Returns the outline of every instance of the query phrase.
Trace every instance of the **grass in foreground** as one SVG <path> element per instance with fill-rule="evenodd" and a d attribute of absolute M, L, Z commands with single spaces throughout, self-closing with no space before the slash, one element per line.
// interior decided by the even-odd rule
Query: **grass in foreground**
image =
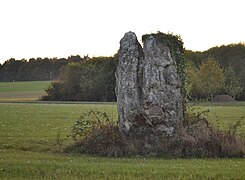
<path fill-rule="evenodd" d="M 27 81 L 23 82 L 0 82 L 0 101 L 25 101 L 36 100 L 40 97 L 45 94 L 45 93 L 44 89 L 47 88 L 50 82 L 51 81 Z"/>
<path fill-rule="evenodd" d="M 169 159 L 141 158 L 122 158 L 118 159 L 112 158 L 104 158 L 84 156 L 74 157 L 59 155 L 30 152 L 1 150 L 0 159 L 0 178 L 13 179 L 13 178 L 34 179 L 243 179 L 245 176 L 245 159 Z"/>

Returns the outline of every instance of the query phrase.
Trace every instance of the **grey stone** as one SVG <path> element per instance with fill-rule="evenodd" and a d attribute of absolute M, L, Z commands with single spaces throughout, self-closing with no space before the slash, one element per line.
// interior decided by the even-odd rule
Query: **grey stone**
<path fill-rule="evenodd" d="M 137 39 L 136 35 L 132 32 L 127 32 L 123 38 L 120 42 L 119 61 L 116 74 L 117 85 L 116 90 L 117 97 L 118 101 L 119 123 L 119 127 L 120 131 L 126 133 L 129 131 L 135 120 L 136 115 L 140 114 L 141 108 L 141 87 L 139 80 L 139 76 L 141 76 L 143 57 L 143 52 L 142 48 Z"/>
<path fill-rule="evenodd" d="M 127 32 L 120 42 L 119 59 L 116 75 L 117 85 L 116 90 L 118 107 L 119 123 L 119 130 L 124 137 L 131 139 L 141 139 L 147 147 L 157 144 L 160 139 L 163 135 L 173 136 L 176 130 L 181 126 L 183 118 L 182 96 L 180 90 L 181 82 L 177 72 L 174 59 L 171 56 L 169 48 L 162 43 L 157 41 L 153 36 L 149 36 L 145 41 L 143 50 L 136 36 L 133 32 Z"/>

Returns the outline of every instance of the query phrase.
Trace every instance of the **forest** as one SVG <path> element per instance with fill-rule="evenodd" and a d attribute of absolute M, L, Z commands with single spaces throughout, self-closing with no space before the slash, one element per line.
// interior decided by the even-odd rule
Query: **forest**
<path fill-rule="evenodd" d="M 245 100 L 245 43 L 240 43 L 238 44 L 233 44 L 210 48 L 209 50 L 202 52 L 194 52 L 190 50 L 186 50 L 185 53 L 187 76 L 187 91 L 190 98 L 195 99 L 212 99 L 212 97 L 218 94 L 229 94 L 234 98 L 238 100 Z"/>
<path fill-rule="evenodd" d="M 25 59 L 20 60 L 10 59 L 0 66 L 0 81 L 25 81 L 48 80 L 52 81 L 49 87 L 46 89 L 47 95 L 42 97 L 43 100 L 68 101 L 116 101 L 115 93 L 114 90 L 116 85 L 115 80 L 115 74 L 118 60 L 117 53 L 113 57 L 91 57 L 85 56 L 82 58 L 78 55 L 65 58 L 41 58 L 25 60 Z M 202 52 L 196 52 L 189 50 L 185 50 L 186 73 L 187 75 L 186 88 L 189 99 L 194 100 L 212 100 L 215 95 L 222 94 L 226 94 L 230 95 L 237 100 L 245 100 L 245 44 L 243 43 L 226 45 L 218 47 L 214 47 Z"/>
<path fill-rule="evenodd" d="M 15 81 L 33 81 L 52 80 L 57 79 L 62 72 L 63 69 L 67 64 L 72 63 L 79 62 L 87 59 L 89 57 L 85 56 L 82 58 L 78 55 L 74 56 L 70 56 L 66 59 L 67 58 L 35 58 L 37 59 L 32 58 L 28 60 L 24 59 L 18 60 L 12 58 L 4 62 L 2 65 L 0 63 L 0 81 L 8 82 Z"/>

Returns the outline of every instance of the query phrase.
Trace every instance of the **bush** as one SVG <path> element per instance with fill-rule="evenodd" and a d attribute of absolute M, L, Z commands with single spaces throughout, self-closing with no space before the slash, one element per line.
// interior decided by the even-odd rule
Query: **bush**
<path fill-rule="evenodd" d="M 106 113 L 98 111 L 94 111 L 90 111 L 82 114 L 82 115 L 78 121 L 76 121 L 72 128 L 71 132 L 71 136 L 75 142 L 74 144 L 66 148 L 64 152 L 82 153 L 94 155 L 107 156 L 113 156 L 115 157 L 124 156 L 126 151 L 124 141 L 120 135 L 118 127 L 116 123 L 109 119 L 109 117 Z"/>
<path fill-rule="evenodd" d="M 86 154 L 111 157 L 117 157 L 137 155 L 163 156 L 180 157 L 243 157 L 245 154 L 245 142 L 236 135 L 236 131 L 239 126 L 239 122 L 236 122 L 227 132 L 215 129 L 209 125 L 204 115 L 209 111 L 198 113 L 193 113 L 194 111 L 190 110 L 186 115 L 185 125 L 177 132 L 175 136 L 171 138 L 164 136 L 160 139 L 161 141 L 153 148 L 149 149 L 145 148 L 143 142 L 136 139 L 124 139 L 121 135 L 117 124 L 109 119 L 106 113 L 95 111 L 91 111 L 84 113 L 78 121 L 72 126 L 71 136 L 75 142 L 75 143 L 65 148 L 65 152 Z"/>
<path fill-rule="evenodd" d="M 241 120 L 236 121 L 233 125 L 231 125 L 229 131 L 224 131 L 210 126 L 208 122 L 205 117 L 208 110 L 203 112 L 195 113 L 194 114 L 194 110 L 189 110 L 186 116 L 186 120 L 181 132 L 177 134 L 175 138 L 172 140 L 170 149 L 175 147 L 175 152 L 178 156 L 185 157 L 243 157 L 245 154 L 245 144 L 244 140 L 239 137 L 236 133 L 239 126 Z"/>
<path fill-rule="evenodd" d="M 41 100 L 46 101 L 58 101 L 63 99 L 64 89 L 64 82 L 60 81 L 53 81 L 45 90 L 47 94 L 47 95 L 42 96 L 41 99 Z"/>
<path fill-rule="evenodd" d="M 125 148 L 126 146 L 123 139 L 121 137 L 119 132 L 118 127 L 113 124 L 106 124 L 104 125 L 93 129 L 90 134 L 81 140 L 76 142 L 73 147 L 73 148 L 78 149 L 74 152 L 81 153 L 103 156 L 112 157 L 116 157 L 125 156 L 126 154 L 126 150 Z"/>

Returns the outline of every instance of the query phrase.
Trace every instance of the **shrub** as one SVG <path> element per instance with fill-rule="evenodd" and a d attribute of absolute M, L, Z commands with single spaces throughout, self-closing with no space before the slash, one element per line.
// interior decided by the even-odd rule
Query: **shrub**
<path fill-rule="evenodd" d="M 125 148 L 126 146 L 123 139 L 121 137 L 119 132 L 118 127 L 113 124 L 105 124 L 105 125 L 98 127 L 94 128 L 89 135 L 84 138 L 76 143 L 74 144 L 79 148 L 79 152 L 93 155 L 106 156 L 111 157 L 111 156 L 115 157 L 124 156 L 126 155 L 126 150 Z"/>
<path fill-rule="evenodd" d="M 243 157 L 245 154 L 245 144 L 244 140 L 239 137 L 236 133 L 239 126 L 241 120 L 236 121 L 235 123 L 231 125 L 228 131 L 224 131 L 210 126 L 208 122 L 205 117 L 205 115 L 208 111 L 196 113 L 192 110 L 187 113 L 185 124 L 182 129 L 171 142 L 171 145 L 169 149 L 174 148 L 177 155 L 183 157 Z"/>
<path fill-rule="evenodd" d="M 60 81 L 53 81 L 45 90 L 47 94 L 47 95 L 42 96 L 40 100 L 45 101 L 57 101 L 62 100 L 64 95 L 63 96 L 64 92 L 64 82 Z"/>
<path fill-rule="evenodd" d="M 239 126 L 239 121 L 230 126 L 230 131 L 224 131 L 211 127 L 205 117 L 205 114 L 209 111 L 202 112 L 198 112 L 190 109 L 186 114 L 186 118 L 181 129 L 179 129 L 175 136 L 170 138 L 165 136 L 160 137 L 160 142 L 150 149 L 145 148 L 144 143 L 137 138 L 125 139 L 121 136 L 118 126 L 116 123 L 110 120 L 107 114 L 99 111 L 90 111 L 83 114 L 77 122 L 72 126 L 71 136 L 75 142 L 75 143 L 65 148 L 65 152 L 69 152 L 111 157 L 116 157 L 138 155 L 152 155 L 156 156 L 166 155 L 174 157 L 243 157 L 245 154 L 245 142 L 236 135 L 236 131 Z"/>
<path fill-rule="evenodd" d="M 108 115 L 106 113 L 98 111 L 94 111 L 90 111 L 82 114 L 82 115 L 78 121 L 76 121 L 72 128 L 71 136 L 75 142 L 74 144 L 66 148 L 64 152 L 82 153 L 94 155 L 107 156 L 112 156 L 117 157 L 125 155 L 126 148 L 125 142 L 121 136 L 117 125 L 114 121 L 110 120 Z"/>

